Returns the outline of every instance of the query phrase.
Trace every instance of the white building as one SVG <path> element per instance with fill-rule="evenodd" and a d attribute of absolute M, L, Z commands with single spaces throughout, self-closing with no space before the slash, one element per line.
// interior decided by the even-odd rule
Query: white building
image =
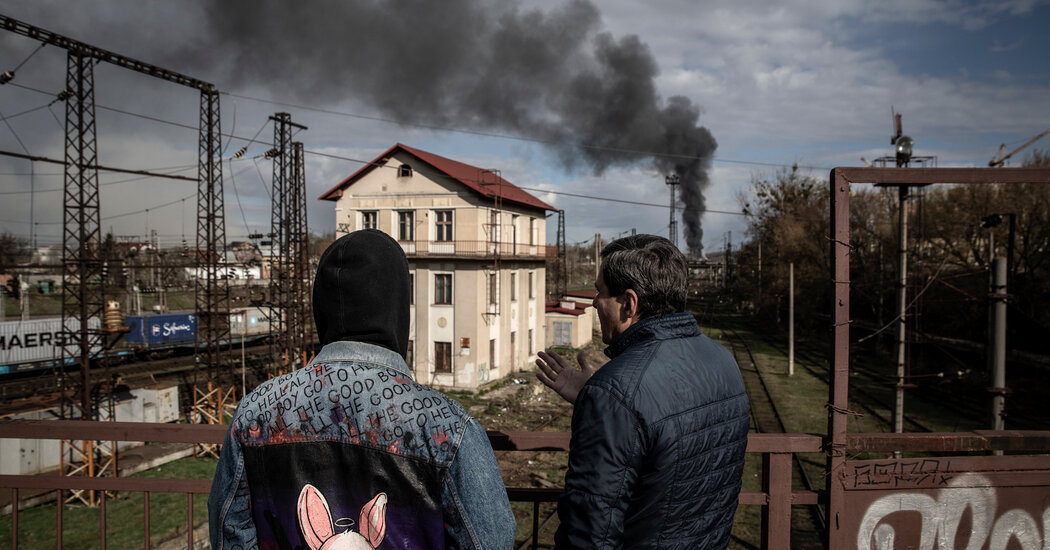
<path fill-rule="evenodd" d="M 335 202 L 337 237 L 362 228 L 377 228 L 396 238 L 407 254 L 413 286 L 409 363 L 419 381 L 435 386 L 469 389 L 527 367 L 544 344 L 545 259 L 557 249 L 546 246 L 546 212 L 555 209 L 502 178 L 497 172 L 478 168 L 420 150 L 397 144 L 319 198 Z"/>

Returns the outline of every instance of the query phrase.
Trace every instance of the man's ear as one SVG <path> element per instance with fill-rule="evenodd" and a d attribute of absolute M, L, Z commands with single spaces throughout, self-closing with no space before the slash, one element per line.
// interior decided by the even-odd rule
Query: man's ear
<path fill-rule="evenodd" d="M 625 319 L 629 319 L 633 321 L 637 321 L 640 314 L 640 305 L 638 296 L 635 291 L 631 289 L 627 289 L 623 294 L 622 309 L 623 315 Z"/>

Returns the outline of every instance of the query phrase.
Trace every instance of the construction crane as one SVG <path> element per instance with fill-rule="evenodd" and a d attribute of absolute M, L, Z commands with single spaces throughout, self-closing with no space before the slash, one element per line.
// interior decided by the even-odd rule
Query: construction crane
<path fill-rule="evenodd" d="M 1006 160 L 1007 160 L 1015 154 L 1049 134 L 1050 134 L 1050 129 L 1048 129 L 1034 137 L 1016 149 L 1005 155 L 1002 154 L 1005 144 L 1001 144 L 999 151 L 1000 158 L 989 161 L 988 166 L 993 167 L 1002 166 Z"/>

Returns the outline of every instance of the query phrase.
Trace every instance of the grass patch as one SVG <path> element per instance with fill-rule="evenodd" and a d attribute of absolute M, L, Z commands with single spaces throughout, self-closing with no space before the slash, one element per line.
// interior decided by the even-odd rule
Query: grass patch
<path fill-rule="evenodd" d="M 143 493 L 122 492 L 106 499 L 106 548 L 141 548 L 144 541 Z M 150 522 L 151 546 L 178 536 L 185 536 L 187 522 L 186 514 L 187 498 L 185 494 L 163 493 L 150 493 Z M 100 547 L 100 507 L 92 508 L 79 504 L 66 504 L 63 508 L 63 546 L 67 548 L 87 549 Z M 56 508 L 54 502 L 19 512 L 19 548 L 29 550 L 55 548 Z M 184 458 L 154 469 L 131 476 L 143 478 L 212 479 L 217 460 L 210 458 Z M 193 495 L 193 512 L 194 526 L 207 521 L 207 494 Z M 9 520 L 0 525 L 0 540 L 11 540 L 11 524 Z"/>

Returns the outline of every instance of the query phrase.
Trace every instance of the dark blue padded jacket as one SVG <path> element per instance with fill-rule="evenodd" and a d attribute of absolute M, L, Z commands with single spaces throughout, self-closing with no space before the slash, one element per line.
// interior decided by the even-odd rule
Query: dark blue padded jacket
<path fill-rule="evenodd" d="M 702 334 L 692 314 L 678 313 L 637 322 L 616 338 L 605 352 L 612 360 L 597 371 L 580 392 L 574 407 L 568 471 L 558 510 L 560 522 L 556 540 L 556 548 L 699 549 L 727 547 L 738 499 L 751 410 L 739 369 L 729 350 Z"/>

